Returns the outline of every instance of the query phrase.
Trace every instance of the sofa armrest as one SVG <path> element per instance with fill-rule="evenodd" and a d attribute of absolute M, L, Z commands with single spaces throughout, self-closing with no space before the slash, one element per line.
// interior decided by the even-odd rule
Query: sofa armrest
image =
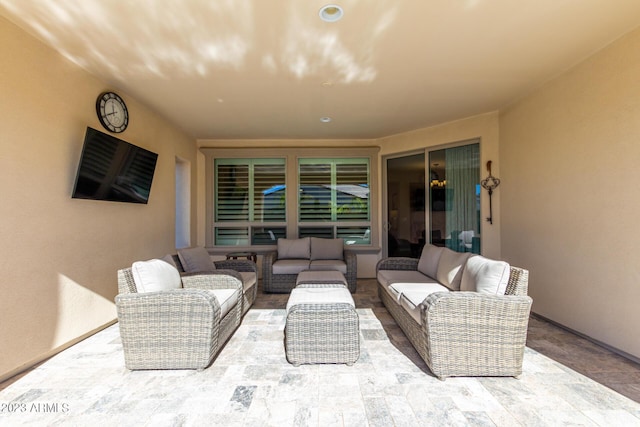
<path fill-rule="evenodd" d="M 179 327 L 184 320 L 186 325 L 195 318 L 199 318 L 207 323 L 220 315 L 220 306 L 214 294 L 198 289 L 176 289 L 164 291 L 141 293 L 118 294 L 115 299 L 119 322 L 134 321 L 140 323 L 160 321 L 167 327 Z M 168 314 L 168 307 L 171 307 L 170 321 L 166 322 Z"/>
<path fill-rule="evenodd" d="M 441 376 L 442 372 L 453 372 L 461 370 L 476 375 L 519 375 L 526 342 L 527 330 L 532 300 L 529 296 L 499 295 L 491 295 L 472 292 L 437 292 L 428 296 L 421 305 L 422 327 L 426 337 L 426 345 L 430 350 L 431 359 L 428 363 L 436 375 Z M 486 364 L 479 361 L 493 361 Z"/>
<path fill-rule="evenodd" d="M 240 272 L 248 272 L 257 273 L 257 268 L 256 264 L 252 261 L 248 260 L 221 260 L 219 261 L 214 261 L 214 265 L 215 265 L 217 269 L 232 270 Z"/>
<path fill-rule="evenodd" d="M 498 334 L 505 332 L 511 334 L 516 327 L 526 332 L 532 301 L 530 296 L 493 295 L 471 292 L 455 291 L 457 292 L 436 292 L 428 296 L 422 303 L 421 312 L 422 321 L 429 333 L 436 334 L 443 333 L 448 334 L 447 330 L 468 333 L 477 338 L 479 332 L 486 336 L 487 331 L 494 331 Z"/>
<path fill-rule="evenodd" d="M 353 293 L 356 292 L 357 282 L 357 255 L 355 251 L 345 249 L 343 252 L 343 257 L 347 267 L 347 273 L 345 277 L 347 281 L 349 290 Z"/>
<path fill-rule="evenodd" d="M 142 293 L 120 294 L 115 297 L 118 319 L 126 366 L 130 369 L 162 369 L 195 368 L 205 366 L 209 363 L 208 357 L 219 347 L 220 317 L 220 307 L 216 298 L 212 293 L 201 290 L 192 290 L 178 289 L 169 291 Z"/>
<path fill-rule="evenodd" d="M 524 296 L 528 295 L 528 281 L 529 271 L 525 269 L 517 267 L 511 266 L 510 269 L 510 275 L 505 295 L 513 295 Z"/>
<path fill-rule="evenodd" d="M 168 339 L 180 340 L 184 337 L 194 334 L 198 335 L 210 333 L 212 327 L 217 329 L 220 321 L 220 306 L 214 294 L 202 290 L 192 289 L 178 289 L 166 291 L 117 295 L 115 299 L 121 336 L 136 339 L 135 344 L 138 338 L 146 337 L 155 342 L 158 336 Z"/>
<path fill-rule="evenodd" d="M 234 270 L 224 270 L 221 269 L 210 272 L 187 273 L 181 276 L 184 289 L 200 289 L 204 290 L 219 289 L 238 289 L 242 294 L 243 288 L 243 283 L 242 278 L 238 272 Z"/>
<path fill-rule="evenodd" d="M 263 254 L 262 265 L 262 273 L 263 289 L 265 292 L 269 292 L 272 290 L 273 280 L 273 265 L 277 260 L 278 251 L 270 251 Z"/>
<path fill-rule="evenodd" d="M 390 257 L 382 259 L 377 263 L 376 268 L 376 273 L 380 270 L 411 270 L 416 271 L 417 269 L 419 260 L 414 258 L 402 257 Z"/>

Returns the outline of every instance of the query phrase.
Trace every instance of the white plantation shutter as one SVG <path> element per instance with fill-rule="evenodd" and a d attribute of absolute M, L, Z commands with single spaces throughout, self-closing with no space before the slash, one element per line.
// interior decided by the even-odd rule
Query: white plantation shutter
<path fill-rule="evenodd" d="M 369 221 L 369 166 L 368 159 L 301 159 L 299 163 L 299 222 L 342 221 Z"/>
<path fill-rule="evenodd" d="M 215 191 L 214 204 L 215 244 L 225 245 L 272 244 L 271 238 L 255 238 L 254 234 L 265 235 L 282 234 L 286 224 L 285 159 L 215 159 Z M 257 227 L 265 222 L 282 223 L 282 227 L 274 227 L 271 234 L 263 227 Z"/>
<path fill-rule="evenodd" d="M 298 173 L 298 198 L 299 203 L 298 218 L 299 226 L 298 231 L 299 237 L 345 237 L 349 231 L 357 230 L 359 234 L 370 227 L 369 178 L 370 180 L 369 162 L 368 158 L 328 158 L 326 159 L 300 159 Z M 359 222 L 346 230 L 339 225 L 346 222 Z M 360 243 L 369 239 L 355 239 Z"/>
<path fill-rule="evenodd" d="M 299 167 L 299 222 L 305 222 L 332 221 L 332 204 L 332 200 L 330 187 L 332 179 L 332 165 L 322 160 L 307 160 L 301 160 Z"/>
<path fill-rule="evenodd" d="M 369 221 L 369 172 L 368 163 L 340 163 L 336 165 L 336 194 L 337 200 L 336 221 Z"/>
<path fill-rule="evenodd" d="M 220 222 L 229 221 L 249 221 L 249 203 L 248 199 L 249 181 L 249 164 L 235 164 L 230 161 L 226 162 L 221 160 L 216 162 L 216 182 L 215 220 Z"/>
<path fill-rule="evenodd" d="M 286 221 L 285 200 L 285 170 L 284 159 L 280 164 L 260 163 L 254 165 L 253 174 L 253 221 L 274 222 Z"/>

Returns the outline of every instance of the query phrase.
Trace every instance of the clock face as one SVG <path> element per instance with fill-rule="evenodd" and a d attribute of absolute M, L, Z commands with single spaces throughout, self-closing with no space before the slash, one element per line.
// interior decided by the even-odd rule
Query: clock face
<path fill-rule="evenodd" d="M 116 94 L 112 92 L 105 92 L 98 97 L 96 104 L 96 110 L 101 124 L 108 130 L 115 133 L 123 132 L 128 127 L 128 110 L 123 100 Z"/>

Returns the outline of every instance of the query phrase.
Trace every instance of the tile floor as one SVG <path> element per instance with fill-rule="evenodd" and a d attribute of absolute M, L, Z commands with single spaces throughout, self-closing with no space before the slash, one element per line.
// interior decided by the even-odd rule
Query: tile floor
<path fill-rule="evenodd" d="M 533 315 L 530 321 L 527 346 L 600 383 L 635 401 L 640 403 L 640 364 L 633 362 L 602 347 Z M 425 368 L 424 363 L 419 357 L 400 329 L 379 300 L 375 279 L 360 279 L 354 299 L 358 308 L 370 308 L 381 323 L 392 344 L 416 364 Z M 281 309 L 285 307 L 288 294 L 263 294 L 260 288 L 258 297 L 253 307 L 259 309 Z M 0 383 L 0 390 L 4 389 L 32 370 Z"/>
<path fill-rule="evenodd" d="M 117 323 L 53 357 L 0 392 L 0 426 L 36 425 L 187 427 L 208 425 L 239 426 L 319 426 L 357 427 L 472 426 L 514 427 L 545 426 L 640 426 L 640 404 L 554 361 L 530 348 L 525 349 L 522 378 L 449 378 L 443 382 L 431 375 L 422 361 L 412 361 L 400 335 L 392 343 L 378 313 L 371 308 L 358 308 L 360 339 L 360 357 L 354 365 L 304 365 L 296 367 L 286 362 L 283 339 L 285 309 L 252 308 L 210 367 L 201 371 L 189 370 L 130 371 L 125 368 Z"/>
<path fill-rule="evenodd" d="M 640 365 L 592 342 L 574 334 L 534 315 L 530 318 L 527 346 L 600 383 L 640 403 Z M 392 343 L 415 363 L 422 363 L 419 356 L 382 304 L 377 294 L 377 284 L 375 279 L 358 279 L 357 293 L 353 295 L 357 308 L 371 308 L 383 325 Z M 259 308 L 285 308 L 288 294 L 264 294 L 259 289 L 260 293 L 254 307 Z"/>

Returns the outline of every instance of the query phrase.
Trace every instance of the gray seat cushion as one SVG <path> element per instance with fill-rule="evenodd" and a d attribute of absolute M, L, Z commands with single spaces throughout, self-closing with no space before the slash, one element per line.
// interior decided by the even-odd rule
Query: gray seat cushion
<path fill-rule="evenodd" d="M 252 286 L 256 285 L 257 281 L 256 273 L 252 272 L 239 272 L 243 282 L 243 291 L 246 293 Z"/>
<path fill-rule="evenodd" d="M 460 290 L 461 279 L 464 266 L 471 253 L 459 253 L 445 247 L 442 251 L 438 264 L 436 280 L 450 289 L 455 291 Z"/>
<path fill-rule="evenodd" d="M 344 274 L 348 273 L 347 272 L 347 266 L 345 262 L 341 260 L 315 260 L 311 261 L 309 269 L 312 270 L 331 270 L 338 271 Z"/>
<path fill-rule="evenodd" d="M 220 306 L 221 311 L 220 316 L 222 319 L 238 302 L 238 297 L 239 295 L 236 289 L 213 289 L 207 291 L 214 294 Z"/>
<path fill-rule="evenodd" d="M 286 275 L 296 274 L 296 275 L 305 270 L 310 270 L 310 261 L 307 259 L 283 259 L 275 262 L 272 267 L 272 273 L 275 274 L 288 274 Z"/>
<path fill-rule="evenodd" d="M 426 276 L 418 271 L 412 270 L 378 270 L 377 281 L 386 288 L 395 283 L 438 283 L 435 279 Z"/>

